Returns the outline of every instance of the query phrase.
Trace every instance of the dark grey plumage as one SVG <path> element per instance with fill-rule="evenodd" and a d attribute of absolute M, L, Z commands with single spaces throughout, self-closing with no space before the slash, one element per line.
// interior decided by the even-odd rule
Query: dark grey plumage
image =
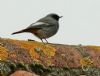
<path fill-rule="evenodd" d="M 31 25 L 27 27 L 27 28 L 17 32 L 12 33 L 12 34 L 16 34 L 26 32 L 32 33 L 33 34 L 42 40 L 43 43 L 43 40 L 41 39 L 45 39 L 47 41 L 46 39 L 56 34 L 59 28 L 59 18 L 63 17 L 61 16 L 56 15 L 58 14 L 51 13 L 53 14 L 49 14 L 43 18 L 42 18 L 36 22 L 31 24 Z"/>

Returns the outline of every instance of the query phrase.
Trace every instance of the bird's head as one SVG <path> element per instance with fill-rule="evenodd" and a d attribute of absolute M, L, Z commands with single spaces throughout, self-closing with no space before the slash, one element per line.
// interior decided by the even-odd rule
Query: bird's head
<path fill-rule="evenodd" d="M 58 21 L 59 19 L 63 17 L 64 16 L 60 16 L 54 13 L 50 13 L 52 14 L 48 14 L 47 17 L 51 17 Z"/>

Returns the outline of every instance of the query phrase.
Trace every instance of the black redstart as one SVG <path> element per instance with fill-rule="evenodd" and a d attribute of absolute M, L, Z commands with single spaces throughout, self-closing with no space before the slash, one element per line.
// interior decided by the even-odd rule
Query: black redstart
<path fill-rule="evenodd" d="M 50 14 L 49 14 L 43 18 L 39 19 L 37 22 L 33 23 L 25 29 L 22 30 L 17 32 L 11 33 L 14 34 L 26 32 L 32 33 L 33 34 L 39 38 L 40 40 L 41 38 L 42 43 L 44 38 L 48 44 L 48 41 L 46 39 L 56 34 L 59 28 L 59 21 L 58 23 L 59 19 L 60 18 L 63 16 L 59 16 L 56 14 L 52 13 Z"/>

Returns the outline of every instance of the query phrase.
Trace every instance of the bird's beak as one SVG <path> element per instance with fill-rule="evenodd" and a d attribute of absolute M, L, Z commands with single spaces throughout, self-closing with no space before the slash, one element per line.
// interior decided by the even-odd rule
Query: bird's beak
<path fill-rule="evenodd" d="M 62 16 L 58 17 L 60 18 L 64 17 Z"/>

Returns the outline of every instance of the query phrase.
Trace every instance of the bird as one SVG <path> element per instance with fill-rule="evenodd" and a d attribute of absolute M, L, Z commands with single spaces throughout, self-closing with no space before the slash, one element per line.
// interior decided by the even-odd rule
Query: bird
<path fill-rule="evenodd" d="M 31 33 L 35 35 L 37 37 L 44 43 L 43 40 L 43 38 L 46 42 L 47 44 L 48 42 L 46 39 L 51 37 L 57 33 L 59 28 L 59 19 L 63 17 L 64 16 L 58 16 L 60 15 L 53 13 L 49 13 L 51 14 L 48 14 L 44 17 L 31 24 L 26 28 L 16 32 L 12 33 L 12 35 L 15 34 L 17 34 L 25 32 Z"/>

